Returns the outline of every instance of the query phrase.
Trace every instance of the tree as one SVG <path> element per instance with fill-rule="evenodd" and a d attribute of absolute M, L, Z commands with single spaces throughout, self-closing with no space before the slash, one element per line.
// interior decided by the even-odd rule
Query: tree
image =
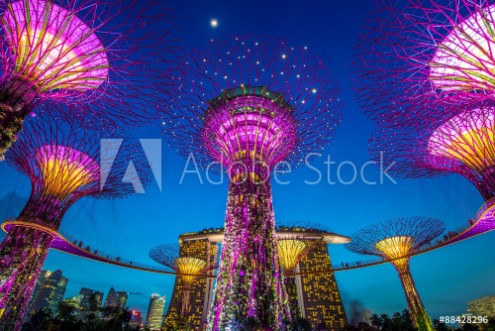
<path fill-rule="evenodd" d="M 38 310 L 31 318 L 28 322 L 23 325 L 22 330 L 25 331 L 41 331 L 48 330 L 50 325 L 52 321 L 52 317 L 50 312 L 47 308 L 43 308 L 43 309 Z"/>
<path fill-rule="evenodd" d="M 387 314 L 376 315 L 375 313 L 371 318 L 372 325 L 377 327 L 379 330 L 386 331 L 415 331 L 416 329 L 413 324 L 410 314 L 408 310 L 403 310 L 401 313 L 397 312 L 393 314 L 391 319 Z"/>
<path fill-rule="evenodd" d="M 76 310 L 75 306 L 69 303 L 63 301 L 58 304 L 56 318 L 58 323 L 57 331 L 72 331 L 81 329 L 82 324 L 75 316 L 75 310 Z"/>
<path fill-rule="evenodd" d="M 312 329 L 311 323 L 306 319 L 301 317 L 294 319 L 289 325 L 289 330 L 292 331 L 311 331 Z"/>
<path fill-rule="evenodd" d="M 433 320 L 433 325 L 436 331 L 449 331 L 454 330 L 453 328 L 448 326 L 444 323 L 440 323 L 440 321 L 436 319 Z"/>
<path fill-rule="evenodd" d="M 97 293 L 92 293 L 90 297 L 89 298 L 89 306 L 87 314 L 85 315 L 85 319 L 89 321 L 96 320 L 98 317 L 101 308 Z"/>

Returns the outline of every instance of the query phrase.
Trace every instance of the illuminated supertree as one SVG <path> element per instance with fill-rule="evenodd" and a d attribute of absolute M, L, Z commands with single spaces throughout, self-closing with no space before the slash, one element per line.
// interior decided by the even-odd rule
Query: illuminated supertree
<path fill-rule="evenodd" d="M 172 86 L 166 73 L 174 57 L 175 51 L 170 35 L 169 10 L 158 1 L 104 0 L 5 0 L 0 5 L 0 38 L 0 158 L 15 140 L 27 115 L 32 114 L 37 105 L 36 113 L 51 112 L 71 122 L 76 122 L 87 127 L 98 128 L 117 124 L 139 124 L 159 118 L 162 107 Z"/>
<path fill-rule="evenodd" d="M 58 128 L 40 118 L 32 120 L 21 134 L 19 140 L 6 154 L 7 162 L 12 166 L 29 177 L 31 181 L 31 194 L 29 200 L 17 219 L 10 224 L 7 236 L 0 245 L 0 308 L 5 309 L 0 319 L 1 330 L 19 330 L 30 301 L 32 293 L 50 246 L 58 237 L 58 229 L 64 215 L 70 206 L 83 197 L 108 198 L 124 197 L 134 192 L 134 187 L 129 182 L 134 180 L 147 181 L 149 174 L 137 178 L 135 169 L 143 168 L 145 160 L 135 155 L 134 147 L 129 142 L 121 144 L 112 140 L 106 145 L 100 144 L 99 137 L 96 133 L 80 130 L 66 126 Z M 132 162 L 135 168 L 129 168 L 127 158 L 133 154 Z M 111 155 L 118 150 L 119 155 L 114 159 Z"/>
<path fill-rule="evenodd" d="M 178 97 L 171 100 L 172 108 L 164 123 L 164 132 L 184 156 L 191 154 L 205 167 L 212 161 L 219 162 L 229 174 L 230 180 L 225 226 L 225 237 L 215 292 L 214 304 L 209 317 L 209 330 L 224 330 L 241 318 L 255 318 L 264 326 L 279 330 L 283 329 L 282 320 L 290 317 L 278 258 L 272 202 L 271 186 L 269 180 L 271 171 L 280 161 L 287 161 L 297 164 L 303 163 L 308 152 L 324 148 L 329 142 L 340 119 L 338 93 L 320 60 L 311 56 L 307 47 L 291 47 L 283 41 L 267 38 L 235 38 L 225 42 L 212 41 L 204 50 L 195 52 L 185 63 L 185 75 L 176 77 L 180 92 Z"/>
<path fill-rule="evenodd" d="M 445 119 L 416 121 L 417 127 L 389 128 L 379 128 L 370 142 L 370 153 L 377 159 L 382 158 L 386 164 L 395 163 L 388 172 L 403 177 L 415 178 L 428 177 L 450 173 L 458 173 L 472 182 L 487 201 L 495 197 L 495 114 L 493 106 L 477 105 L 464 105 L 468 110 L 451 117 L 445 115 Z"/>
<path fill-rule="evenodd" d="M 384 159 L 389 163 L 396 162 L 389 172 L 406 177 L 418 178 L 444 174 L 451 172 L 461 174 L 476 186 L 485 200 L 493 199 L 495 192 L 495 182 L 493 178 L 495 147 L 493 119 L 495 112 L 493 71 L 495 59 L 491 51 L 495 43 L 492 31 L 495 26 L 495 5 L 483 0 L 468 1 L 451 0 L 440 3 L 436 1 L 405 0 L 396 2 L 394 6 L 387 2 L 380 3 L 380 9 L 373 17 L 368 33 L 364 35 L 358 48 L 356 64 L 360 85 L 358 95 L 366 111 L 376 118 L 380 127 L 371 142 L 371 153 L 374 157 Z M 477 226 L 466 237 L 494 229 L 493 212 L 486 209 L 491 207 L 491 201 L 483 206 L 484 215 L 478 219 Z"/>
<path fill-rule="evenodd" d="M 418 293 L 410 271 L 410 257 L 424 246 L 443 233 L 445 229 L 443 222 L 432 218 L 417 217 L 413 218 L 400 218 L 373 225 L 363 229 L 352 236 L 352 242 L 345 245 L 350 250 L 357 253 L 379 256 L 393 264 L 399 275 L 406 298 L 412 319 L 416 327 L 421 331 L 426 330 L 430 331 L 434 330 L 429 317 L 425 309 Z"/>
<path fill-rule="evenodd" d="M 291 234 L 278 234 L 277 243 L 280 263 L 285 273 L 285 285 L 288 297 L 292 317 L 299 317 L 300 313 L 296 283 L 294 275 L 296 267 L 299 262 L 309 250 L 309 246 L 303 241 L 299 239 L 297 235 Z"/>
<path fill-rule="evenodd" d="M 449 0 L 440 2 L 431 0 L 404 0 L 393 3 L 383 0 L 378 3 L 378 10 L 370 16 L 368 31 L 361 38 L 356 51 L 355 64 L 358 86 L 358 96 L 366 112 L 379 121 L 381 126 L 394 127 L 400 125 L 415 126 L 418 119 L 444 119 L 465 112 L 466 108 L 458 105 L 466 102 L 482 102 L 486 99 L 493 99 L 495 91 L 495 56 L 491 50 L 495 45 L 493 30 L 495 26 L 495 4 L 482 0 L 467 1 L 463 0 Z"/>
<path fill-rule="evenodd" d="M 178 276 L 180 280 L 181 301 L 180 306 L 180 316 L 186 319 L 189 315 L 189 304 L 194 281 L 198 276 L 205 275 L 207 270 L 207 262 L 204 260 L 193 255 L 189 255 L 184 251 L 181 252 L 180 246 L 176 244 L 169 244 L 167 245 L 161 245 L 150 250 L 149 254 L 152 259 L 161 264 L 178 273 Z"/>

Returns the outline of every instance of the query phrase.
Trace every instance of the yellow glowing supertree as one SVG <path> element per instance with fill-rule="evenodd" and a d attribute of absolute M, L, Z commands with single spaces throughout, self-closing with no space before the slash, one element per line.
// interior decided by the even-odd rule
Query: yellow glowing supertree
<path fill-rule="evenodd" d="M 150 257 L 157 262 L 173 270 L 177 273 L 180 280 L 180 289 L 182 292 L 180 307 L 180 316 L 185 317 L 189 316 L 190 301 L 190 297 L 194 281 L 200 276 L 205 274 L 207 270 L 207 263 L 205 260 L 188 254 L 182 250 L 180 245 L 175 244 L 165 244 L 151 249 L 149 253 Z"/>
<path fill-rule="evenodd" d="M 433 218 L 416 217 L 412 218 L 400 218 L 377 224 L 368 227 L 356 233 L 352 238 L 352 242 L 346 245 L 348 249 L 354 252 L 363 254 L 376 255 L 391 262 L 398 272 L 405 294 L 412 320 L 416 327 L 421 331 L 432 331 L 434 330 L 429 317 L 425 309 L 418 293 L 410 271 L 410 257 L 422 247 L 443 233 L 445 229 L 443 222 Z"/>
<path fill-rule="evenodd" d="M 295 270 L 299 262 L 305 255 L 308 251 L 309 247 L 306 243 L 298 239 L 297 233 L 287 233 L 285 234 L 279 234 L 277 240 L 278 252 L 280 263 L 285 272 L 285 285 L 287 293 L 289 299 L 289 303 L 292 315 L 294 317 L 300 316 L 300 311 L 299 307 L 297 289 L 294 276 Z"/>
<path fill-rule="evenodd" d="M 28 115 L 47 113 L 54 114 L 71 122 L 93 128 L 149 123 L 159 118 L 168 93 L 172 92 L 171 75 L 165 73 L 172 69 L 177 48 L 171 38 L 168 7 L 164 6 L 165 1 L 101 0 L 4 0 L 0 2 L 0 158 L 15 141 Z"/>
<path fill-rule="evenodd" d="M 136 156 L 137 149 L 125 139 L 118 146 L 113 139 L 104 145 L 98 132 L 82 130 L 76 127 L 60 122 L 52 121 L 50 117 L 40 116 L 31 120 L 20 135 L 19 140 L 6 154 L 6 162 L 20 172 L 29 177 L 31 184 L 30 198 L 16 220 L 5 222 L 1 227 L 9 233 L 0 244 L 0 309 L 5 310 L 0 317 L 0 330 L 20 330 L 24 316 L 28 308 L 33 291 L 50 247 L 60 241 L 58 230 L 65 214 L 72 205 L 83 197 L 88 197 L 109 199 L 125 197 L 135 192 L 133 186 L 124 180 L 139 180 L 142 184 L 146 184 L 148 175 L 144 174 L 138 178 L 137 174 L 127 173 L 128 165 L 128 155 L 133 155 L 133 163 L 139 169 L 145 166 L 145 157 Z M 119 156 L 112 159 L 107 154 L 112 150 L 118 151 Z M 120 137 L 116 133 L 111 138 Z"/>

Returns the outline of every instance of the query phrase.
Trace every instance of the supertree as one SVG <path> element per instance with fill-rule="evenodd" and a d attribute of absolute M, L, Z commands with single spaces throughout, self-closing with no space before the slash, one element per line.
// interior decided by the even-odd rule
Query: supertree
<path fill-rule="evenodd" d="M 465 111 L 459 104 L 476 101 L 481 102 L 487 99 L 494 99 L 495 83 L 493 72 L 495 58 L 491 50 L 495 45 L 493 30 L 495 26 L 495 5 L 485 0 L 455 0 L 437 1 L 407 0 L 392 2 L 384 0 L 378 2 L 378 10 L 370 15 L 367 32 L 362 35 L 356 49 L 354 65 L 356 74 L 358 97 L 367 112 L 383 126 L 394 127 L 399 125 L 414 126 L 415 120 L 419 118 L 437 119 L 456 115 Z"/>
<path fill-rule="evenodd" d="M 380 9 L 373 17 L 368 33 L 364 35 L 358 48 L 355 64 L 359 78 L 358 95 L 366 111 L 379 121 L 378 131 L 371 141 L 371 155 L 396 163 L 389 172 L 412 178 L 435 176 L 452 172 L 461 174 L 476 186 L 486 201 L 494 198 L 495 184 L 493 177 L 495 140 L 493 135 L 494 93 L 493 69 L 495 62 L 491 50 L 495 41 L 493 35 L 495 6 L 488 1 L 477 1 L 451 0 L 442 2 L 407 0 L 399 1 L 393 6 L 385 1 L 380 3 Z"/>
<path fill-rule="evenodd" d="M 15 140 L 28 114 L 48 112 L 56 113 L 58 117 L 93 128 L 107 127 L 111 125 L 140 124 L 159 118 L 162 107 L 172 87 L 166 70 L 171 70 L 177 51 L 171 36 L 170 11 L 160 1 L 104 0 L 5 0 L 0 3 L 1 18 L 0 23 L 0 158 Z"/>
<path fill-rule="evenodd" d="M 431 177 L 451 173 L 460 174 L 473 183 L 486 201 L 495 197 L 495 181 L 494 177 L 495 161 L 495 114 L 492 106 L 477 105 L 479 106 L 468 106 L 468 110 L 453 117 L 447 117 L 443 120 L 427 121 L 417 121 L 418 127 L 386 128 L 379 128 L 370 141 L 370 152 L 376 159 L 381 158 L 387 163 L 396 162 L 390 170 L 390 174 L 413 178 Z"/>
<path fill-rule="evenodd" d="M 443 233 L 445 229 L 443 222 L 437 219 L 424 217 L 412 217 L 408 218 L 400 218 L 372 225 L 365 228 L 356 233 L 352 238 L 352 242 L 345 245 L 350 250 L 357 253 L 379 256 L 393 264 L 399 275 L 412 319 L 418 330 L 434 330 L 429 317 L 424 307 L 417 290 L 410 271 L 410 257 L 419 251 L 424 246 Z"/>
<path fill-rule="evenodd" d="M 285 285 L 288 297 L 292 318 L 299 317 L 300 313 L 296 283 L 294 275 L 296 267 L 299 262 L 305 255 L 308 251 L 311 248 L 294 233 L 279 233 L 277 237 L 277 246 L 279 255 L 280 263 L 285 273 Z"/>
<path fill-rule="evenodd" d="M 182 250 L 182 252 L 179 244 L 166 244 L 154 248 L 150 250 L 149 255 L 152 259 L 161 264 L 176 272 L 180 280 L 181 301 L 180 304 L 180 316 L 186 319 L 189 314 L 189 304 L 194 280 L 199 276 L 205 275 L 208 270 L 207 261 L 197 257 L 189 252 Z"/>
<path fill-rule="evenodd" d="M 134 188 L 128 181 L 138 180 L 145 184 L 149 174 L 138 177 L 138 173 L 129 171 L 127 158 L 132 155 L 135 169 L 143 169 L 146 158 L 135 155 L 135 149 L 130 139 L 118 144 L 113 140 L 105 145 L 100 144 L 99 137 L 95 132 L 85 131 L 68 126 L 55 126 L 47 120 L 40 117 L 30 122 L 20 136 L 19 140 L 6 154 L 7 162 L 20 172 L 28 176 L 31 182 L 31 195 L 23 210 L 15 221 L 11 222 L 7 236 L 0 245 L 0 307 L 5 310 L 0 319 L 1 330 L 19 330 L 30 301 L 32 293 L 51 244 L 57 237 L 57 231 L 65 213 L 75 202 L 84 197 L 89 197 L 110 199 L 126 196 L 134 192 Z M 117 147 L 119 155 L 115 159 L 110 156 Z"/>
<path fill-rule="evenodd" d="M 269 38 L 243 38 L 235 37 L 223 42 L 211 41 L 207 47 L 200 51 L 196 50 L 185 62 L 185 75 L 177 77 L 180 92 L 178 97 L 171 100 L 172 109 L 163 122 L 164 132 L 183 156 L 190 153 L 205 167 L 212 161 L 219 162 L 230 176 L 225 226 L 225 235 L 215 293 L 214 303 L 209 318 L 209 330 L 223 330 L 234 324 L 236 319 L 247 318 L 257 319 L 263 326 L 279 330 L 283 329 L 283 318 L 290 318 L 283 288 L 281 271 L 278 258 L 270 181 L 270 173 L 277 163 L 284 160 L 297 164 L 302 163 L 307 152 L 321 149 L 328 144 L 340 119 L 338 92 L 320 60 L 311 56 L 307 47 L 291 47 L 286 42 Z"/>

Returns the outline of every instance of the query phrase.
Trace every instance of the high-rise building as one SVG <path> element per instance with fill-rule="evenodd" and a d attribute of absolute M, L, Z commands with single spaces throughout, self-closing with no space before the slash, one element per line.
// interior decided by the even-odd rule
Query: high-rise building
<path fill-rule="evenodd" d="M 104 307 L 117 307 L 124 308 L 126 305 L 128 297 L 128 293 L 124 291 L 117 291 L 112 287 L 111 287 L 106 298 L 105 302 Z"/>
<path fill-rule="evenodd" d="M 164 296 L 159 296 L 159 294 L 152 294 L 149 302 L 147 318 L 146 323 L 148 328 L 152 331 L 157 331 L 161 329 L 163 319 L 163 315 L 166 297 Z"/>
<path fill-rule="evenodd" d="M 277 230 L 277 236 L 295 236 L 311 248 L 308 253 L 299 263 L 296 268 L 296 274 L 302 274 L 295 277 L 297 291 L 295 300 L 299 303 L 301 315 L 310 321 L 314 328 L 324 326 L 330 330 L 344 330 L 346 323 L 346 317 L 336 280 L 333 272 L 329 253 L 327 248 L 327 244 L 348 242 L 349 238 L 332 233 L 320 231 L 316 234 L 304 228 Z M 207 322 L 206 318 L 212 303 L 214 284 L 213 277 L 199 277 L 194 281 L 194 288 L 191 295 L 191 308 L 189 316 L 180 316 L 180 305 L 182 293 L 181 277 L 177 277 L 169 307 L 162 326 L 162 331 L 175 330 L 179 321 L 188 324 L 191 329 L 201 331 L 206 330 Z M 180 254 L 192 256 L 207 260 L 208 266 L 208 276 L 215 276 L 213 268 L 217 263 L 218 255 L 218 244 L 223 243 L 223 228 L 205 230 L 200 232 L 183 234 L 179 238 L 181 245 Z M 320 274 L 319 271 L 327 271 Z"/>
<path fill-rule="evenodd" d="M 137 327 L 142 325 L 142 316 L 141 312 L 136 310 L 132 310 L 131 313 L 131 318 L 129 322 L 129 325 L 132 327 Z"/>
<path fill-rule="evenodd" d="M 53 312 L 56 312 L 59 304 L 62 300 L 66 290 L 68 279 L 62 275 L 62 270 L 57 270 L 53 272 L 43 270 L 36 286 L 30 310 L 31 315 L 41 309 L 45 308 L 49 309 Z"/>
<path fill-rule="evenodd" d="M 212 303 L 214 279 L 212 278 L 199 277 L 194 280 L 190 293 L 189 312 L 188 316 L 181 316 L 181 306 L 182 290 L 183 286 L 181 277 L 177 277 L 174 286 L 173 292 L 168 309 L 162 327 L 162 331 L 175 330 L 178 325 L 179 321 L 187 324 L 193 330 L 201 331 L 206 330 L 207 322 L 207 316 Z M 213 230 L 207 230 L 199 233 L 191 233 L 182 235 L 178 238 L 181 244 L 180 249 L 179 256 L 194 256 L 206 261 L 206 266 L 207 274 L 213 276 L 215 273 L 214 268 L 217 264 L 218 248 L 218 234 L 223 235 L 223 232 L 218 233 Z"/>
<path fill-rule="evenodd" d="M 336 280 L 333 272 L 327 272 L 333 269 L 327 247 L 328 242 L 323 238 L 309 238 L 302 240 L 311 248 L 306 256 L 301 259 L 297 268 L 297 272 L 302 274 L 296 276 L 296 281 L 298 293 L 298 300 L 302 316 L 308 320 L 314 328 L 323 326 L 331 330 L 344 330 L 346 323 L 346 317 Z M 321 271 L 328 271 L 324 273 L 318 273 Z"/>
<path fill-rule="evenodd" d="M 91 307 L 91 300 L 94 300 L 94 304 L 99 308 L 102 304 L 104 294 L 101 292 L 87 288 L 84 287 L 80 289 L 80 290 L 81 299 L 80 306 L 86 309 L 90 309 Z"/>
<path fill-rule="evenodd" d="M 468 302 L 468 311 L 472 314 L 476 316 L 482 316 L 495 317 L 495 296 L 485 296 Z"/>

